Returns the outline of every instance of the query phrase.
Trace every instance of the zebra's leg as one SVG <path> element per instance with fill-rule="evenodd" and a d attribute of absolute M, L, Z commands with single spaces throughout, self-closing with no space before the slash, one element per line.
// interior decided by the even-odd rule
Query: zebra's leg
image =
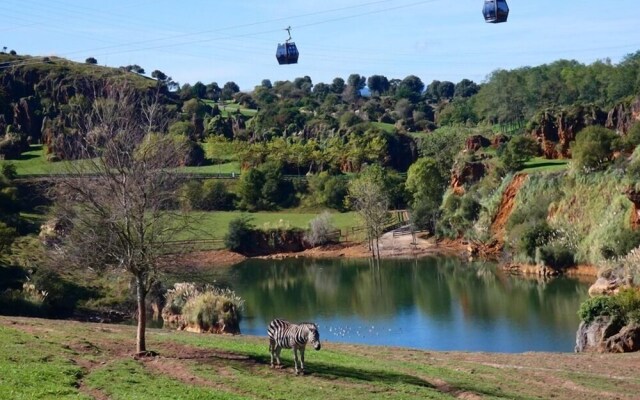
<path fill-rule="evenodd" d="M 281 368 L 280 353 L 282 348 L 280 346 L 276 346 L 275 354 L 276 360 L 276 368 Z"/>
<path fill-rule="evenodd" d="M 297 376 L 299 372 L 298 367 L 298 350 L 296 346 L 293 347 L 294 357 L 294 363 L 295 373 Z"/>
<path fill-rule="evenodd" d="M 300 350 L 300 366 L 301 372 L 304 376 L 304 359 L 305 347 L 301 347 Z"/>
<path fill-rule="evenodd" d="M 269 342 L 269 348 L 271 360 L 270 365 L 271 368 L 274 368 L 274 361 L 275 345 L 275 341 L 272 339 L 270 339 Z"/>

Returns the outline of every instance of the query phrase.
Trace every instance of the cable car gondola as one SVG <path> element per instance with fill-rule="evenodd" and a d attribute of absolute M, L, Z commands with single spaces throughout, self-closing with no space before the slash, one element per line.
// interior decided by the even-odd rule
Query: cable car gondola
<path fill-rule="evenodd" d="M 491 23 L 499 23 L 506 22 L 508 17 L 509 12 L 509 8 L 507 4 L 506 0 L 484 0 L 483 14 L 486 22 Z"/>
<path fill-rule="evenodd" d="M 284 44 L 278 44 L 276 55 L 277 60 L 280 65 L 287 64 L 296 64 L 298 60 L 299 54 L 298 50 L 295 44 L 295 42 L 291 42 L 291 35 L 290 33 L 291 27 L 284 29 L 289 33 L 289 37 Z"/>

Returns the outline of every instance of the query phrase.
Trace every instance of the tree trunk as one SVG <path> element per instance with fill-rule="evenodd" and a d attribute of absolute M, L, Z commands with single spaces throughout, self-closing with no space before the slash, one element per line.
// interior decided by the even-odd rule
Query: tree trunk
<path fill-rule="evenodd" d="M 145 303 L 146 295 L 146 289 L 142 277 L 136 276 L 137 301 L 138 313 L 137 333 L 136 342 L 136 349 L 138 354 L 146 352 L 146 301 Z"/>

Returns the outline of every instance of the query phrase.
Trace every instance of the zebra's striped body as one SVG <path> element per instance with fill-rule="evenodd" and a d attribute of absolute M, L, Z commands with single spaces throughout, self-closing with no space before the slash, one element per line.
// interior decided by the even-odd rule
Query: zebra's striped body
<path fill-rule="evenodd" d="M 271 354 L 271 367 L 274 368 L 274 358 L 276 362 L 275 367 L 280 368 L 280 353 L 282 348 L 293 349 L 294 355 L 294 366 L 296 374 L 299 374 L 298 363 L 298 349 L 300 352 L 300 370 L 304 374 L 304 355 L 306 344 L 311 343 L 315 350 L 320 350 L 321 346 L 318 328 L 316 324 L 311 323 L 293 324 L 287 321 L 279 319 L 274 319 L 269 325 L 268 329 L 269 343 L 269 350 Z"/>

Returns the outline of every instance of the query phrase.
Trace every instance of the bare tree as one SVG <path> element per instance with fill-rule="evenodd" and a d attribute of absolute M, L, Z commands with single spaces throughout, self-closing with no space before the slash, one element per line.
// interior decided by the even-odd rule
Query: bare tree
<path fill-rule="evenodd" d="M 359 215 L 365 225 L 370 248 L 374 257 L 380 258 L 379 239 L 389 218 L 389 203 L 388 198 L 383 191 L 382 187 L 372 179 L 363 175 L 350 183 L 349 190 L 349 196 L 350 202 Z"/>
<path fill-rule="evenodd" d="M 130 273 L 135 283 L 137 306 L 137 333 L 136 350 L 138 354 L 146 354 L 145 328 L 146 322 L 146 296 L 164 269 L 162 258 L 166 254 L 167 242 L 189 226 L 186 214 L 174 207 L 179 179 L 172 169 L 179 165 L 184 149 L 168 136 L 153 130 L 167 126 L 160 118 L 163 114 L 160 110 L 157 97 L 137 91 L 123 84 L 106 85 L 106 97 L 96 98 L 91 108 L 78 118 L 78 139 L 67 151 L 82 153 L 70 155 L 67 159 L 82 159 L 70 164 L 68 174 L 54 188 L 58 213 L 69 222 L 70 229 L 62 244 L 60 254 L 64 263 L 88 268 L 108 269 Z"/>

